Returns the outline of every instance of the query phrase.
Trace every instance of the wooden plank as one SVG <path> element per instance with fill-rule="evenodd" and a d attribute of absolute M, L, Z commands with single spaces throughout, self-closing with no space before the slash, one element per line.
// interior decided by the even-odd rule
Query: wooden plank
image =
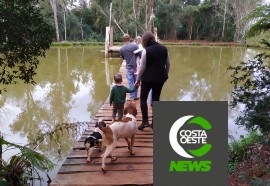
<path fill-rule="evenodd" d="M 112 118 L 112 112 L 111 111 L 109 112 L 98 113 L 97 112 L 96 117 L 109 117 L 106 119 L 111 120 Z M 142 120 L 142 115 L 140 114 L 139 113 L 136 117 L 137 120 Z M 150 115 L 149 118 L 152 118 Z"/>
<path fill-rule="evenodd" d="M 136 164 L 141 163 L 153 163 L 153 157 L 146 157 L 140 158 L 142 157 L 131 156 L 133 157 L 118 157 L 117 162 L 118 163 L 132 163 Z M 71 165 L 88 164 L 97 164 L 101 163 L 101 158 L 99 157 L 95 158 L 91 158 L 91 162 L 89 163 L 87 162 L 85 157 L 81 158 L 77 158 L 75 159 L 73 158 L 69 158 L 64 161 L 63 165 Z M 109 163 L 109 161 L 111 160 L 107 159 Z"/>
<path fill-rule="evenodd" d="M 63 186 L 61 185 L 70 186 L 79 186 L 90 185 L 94 186 L 99 185 L 107 186 L 112 185 L 130 185 L 136 183 L 136 185 L 152 185 L 153 183 L 153 171 L 151 170 L 136 170 L 132 171 L 109 171 L 105 174 L 104 174 L 100 172 L 82 173 L 72 174 L 58 174 L 54 180 L 55 181 L 49 185 L 54 186 Z"/>
<path fill-rule="evenodd" d="M 135 136 L 135 142 L 136 140 L 137 139 L 151 139 L 154 137 L 151 135 L 145 135 L 140 133 L 140 136 L 139 134 Z M 84 139 L 88 137 L 90 135 L 84 134 L 80 137 L 83 138 L 84 138 Z"/>
<path fill-rule="evenodd" d="M 111 46 L 110 48 L 109 46 L 109 51 L 112 52 L 120 52 L 120 50 L 121 46 Z"/>
<path fill-rule="evenodd" d="M 150 131 L 146 129 L 150 129 L 148 128 L 144 128 L 147 130 L 140 131 L 140 130 L 137 131 L 136 136 L 147 135 L 153 135 L 153 130 L 151 129 Z M 94 129 L 89 129 L 85 130 L 84 134 L 82 136 L 86 135 L 87 136 L 91 134 L 92 134 L 93 130 Z"/>
<path fill-rule="evenodd" d="M 111 124 L 112 118 L 113 117 L 106 115 L 108 116 L 97 116 L 96 121 L 100 118 L 102 118 L 103 121 L 107 124 Z M 142 122 L 142 117 L 136 117 L 137 121 L 137 125 L 140 125 Z M 151 121 L 152 120 L 152 116 L 149 116 L 149 120 Z"/>
<path fill-rule="evenodd" d="M 132 163 L 122 164 L 117 163 L 117 161 L 115 162 L 106 163 L 106 169 L 109 171 L 125 171 L 144 170 L 153 170 L 153 165 L 152 163 L 136 164 Z M 90 164 L 81 165 L 63 166 L 61 167 L 58 173 L 61 174 L 69 174 L 85 172 L 101 172 L 101 163 L 99 164 L 92 165 Z"/>
<path fill-rule="evenodd" d="M 153 149 L 153 143 L 152 141 L 148 142 L 140 142 L 136 141 L 138 142 L 134 143 L 134 147 L 152 147 Z M 84 143 L 85 142 L 79 142 L 73 147 L 74 151 L 76 149 L 81 150 L 85 150 Z M 118 142 L 117 144 L 117 148 L 123 147 L 127 147 L 127 146 L 126 142 L 122 141 L 123 142 Z"/>
<path fill-rule="evenodd" d="M 135 154 L 134 156 L 139 157 L 149 157 L 153 156 L 153 148 L 141 147 L 139 148 L 134 148 Z M 125 157 L 130 156 L 128 149 L 129 148 L 117 148 L 112 152 L 113 156 L 121 157 Z M 75 158 L 86 157 L 86 151 L 84 150 L 73 150 L 68 156 L 68 158 Z M 100 157 L 103 152 L 94 151 L 97 153 L 93 153 L 93 156 L 91 157 Z"/>
<path fill-rule="evenodd" d="M 136 138 L 135 143 L 138 142 L 153 142 L 153 139 L 137 139 Z M 84 142 L 85 138 L 80 138 L 79 142 Z"/>

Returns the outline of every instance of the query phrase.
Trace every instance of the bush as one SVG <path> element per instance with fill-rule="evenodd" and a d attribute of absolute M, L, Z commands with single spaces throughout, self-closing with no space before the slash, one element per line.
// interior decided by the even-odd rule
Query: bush
<path fill-rule="evenodd" d="M 269 68 L 266 63 L 270 59 L 270 55 L 265 53 L 261 53 L 256 56 L 254 60 L 250 60 L 247 62 L 243 62 L 238 66 L 234 67 L 230 66 L 228 69 L 233 71 L 232 75 L 233 79 L 231 82 L 234 86 L 234 89 L 232 93 L 233 100 L 230 102 L 230 106 L 234 107 L 240 104 L 244 104 L 245 108 L 237 118 L 235 122 L 238 125 L 243 126 L 249 131 L 254 131 L 259 130 L 263 134 L 268 136 L 270 133 L 270 127 L 269 123 L 270 119 L 270 72 Z M 266 40 L 262 40 L 268 48 L 270 45 Z"/>
<path fill-rule="evenodd" d="M 11 157 L 9 161 L 5 161 L 1 158 L 2 154 L 0 154 L 0 184 L 7 185 L 17 186 L 26 185 L 30 177 L 33 179 L 37 179 L 41 180 L 37 170 L 46 171 L 51 170 L 54 168 L 54 164 L 47 158 L 39 153 L 27 147 L 18 145 L 4 140 L 1 136 L 0 139 L 0 147 L 4 146 L 5 147 L 4 152 L 13 149 L 19 149 L 20 153 Z M 32 177 L 36 174 L 37 174 L 38 178 L 36 178 Z"/>
<path fill-rule="evenodd" d="M 255 132 L 251 132 L 248 137 L 241 136 L 239 141 L 234 140 L 230 143 L 228 148 L 229 160 L 229 168 L 228 166 L 229 171 L 235 168 L 235 166 L 245 158 L 246 154 L 246 149 L 251 145 L 256 143 L 260 143 L 264 140 L 262 135 L 257 132 L 253 131 Z"/>
<path fill-rule="evenodd" d="M 248 46 L 256 47 L 260 47 L 264 48 L 266 46 L 260 42 L 263 39 L 268 40 L 266 41 L 270 42 L 270 32 L 268 31 L 263 33 L 262 33 L 250 38 L 247 38 L 246 43 L 247 41 Z"/>

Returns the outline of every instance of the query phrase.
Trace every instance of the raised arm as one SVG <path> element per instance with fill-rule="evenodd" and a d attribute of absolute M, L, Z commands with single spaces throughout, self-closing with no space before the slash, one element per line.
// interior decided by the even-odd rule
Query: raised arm
<path fill-rule="evenodd" d="M 112 87 L 110 95 L 110 101 L 109 99 L 110 105 L 112 105 L 113 100 L 115 96 L 115 94 L 114 87 Z"/>
<path fill-rule="evenodd" d="M 139 72 L 137 76 L 137 81 L 140 81 L 143 74 L 145 70 L 146 66 L 146 50 L 144 50 L 143 49 L 140 63 L 140 67 Z"/>

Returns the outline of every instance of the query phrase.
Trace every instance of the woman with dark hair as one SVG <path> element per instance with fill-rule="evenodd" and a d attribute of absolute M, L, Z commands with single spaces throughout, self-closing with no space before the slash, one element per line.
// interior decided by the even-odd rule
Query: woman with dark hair
<path fill-rule="evenodd" d="M 147 100 L 149 92 L 152 88 L 152 101 L 159 101 L 162 88 L 165 82 L 168 78 L 168 75 L 170 67 L 170 62 L 167 48 L 160 44 L 155 41 L 155 36 L 150 32 L 145 32 L 142 37 L 142 44 L 145 49 L 142 53 L 140 70 L 138 74 L 136 84 L 138 84 L 141 82 L 140 105 L 143 118 L 142 124 L 137 128 L 142 131 L 145 127 L 149 127 L 148 114 L 148 109 Z M 153 122 L 151 126 L 153 128 Z"/>

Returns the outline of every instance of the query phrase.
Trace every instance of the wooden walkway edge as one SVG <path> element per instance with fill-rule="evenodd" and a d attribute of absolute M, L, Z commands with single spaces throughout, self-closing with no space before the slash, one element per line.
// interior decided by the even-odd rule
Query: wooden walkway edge
<path fill-rule="evenodd" d="M 121 139 L 118 143 L 116 148 L 113 152 L 113 156 L 117 156 L 118 160 L 112 163 L 108 157 L 106 161 L 106 168 L 108 171 L 105 175 L 101 170 L 101 159 L 100 157 L 103 152 L 99 152 L 95 150 L 91 158 L 91 163 L 86 163 L 86 152 L 84 146 L 84 140 L 92 131 L 94 124 L 90 128 L 85 131 L 77 143 L 73 148 L 69 155 L 62 165 L 55 178 L 50 185 L 53 186 L 80 186 L 93 185 L 97 186 L 120 185 L 153 185 L 153 132 L 151 128 L 146 128 L 142 131 L 138 130 L 135 139 L 134 149 L 136 154 L 133 156 L 130 155 L 125 140 Z M 108 97 L 105 103 L 101 107 L 99 111 L 95 116 L 94 121 L 98 120 L 101 116 L 107 124 L 111 123 L 111 118 L 112 108 L 109 104 Z M 142 121 L 141 108 L 140 110 L 139 100 L 136 100 L 136 105 L 138 113 L 137 118 L 137 125 L 139 126 Z M 119 71 L 123 77 L 123 84 L 127 86 L 127 82 L 125 72 L 125 63 L 123 62 Z M 152 111 L 149 106 L 149 118 L 152 119 Z M 130 98 L 128 94 L 126 98 Z"/>

